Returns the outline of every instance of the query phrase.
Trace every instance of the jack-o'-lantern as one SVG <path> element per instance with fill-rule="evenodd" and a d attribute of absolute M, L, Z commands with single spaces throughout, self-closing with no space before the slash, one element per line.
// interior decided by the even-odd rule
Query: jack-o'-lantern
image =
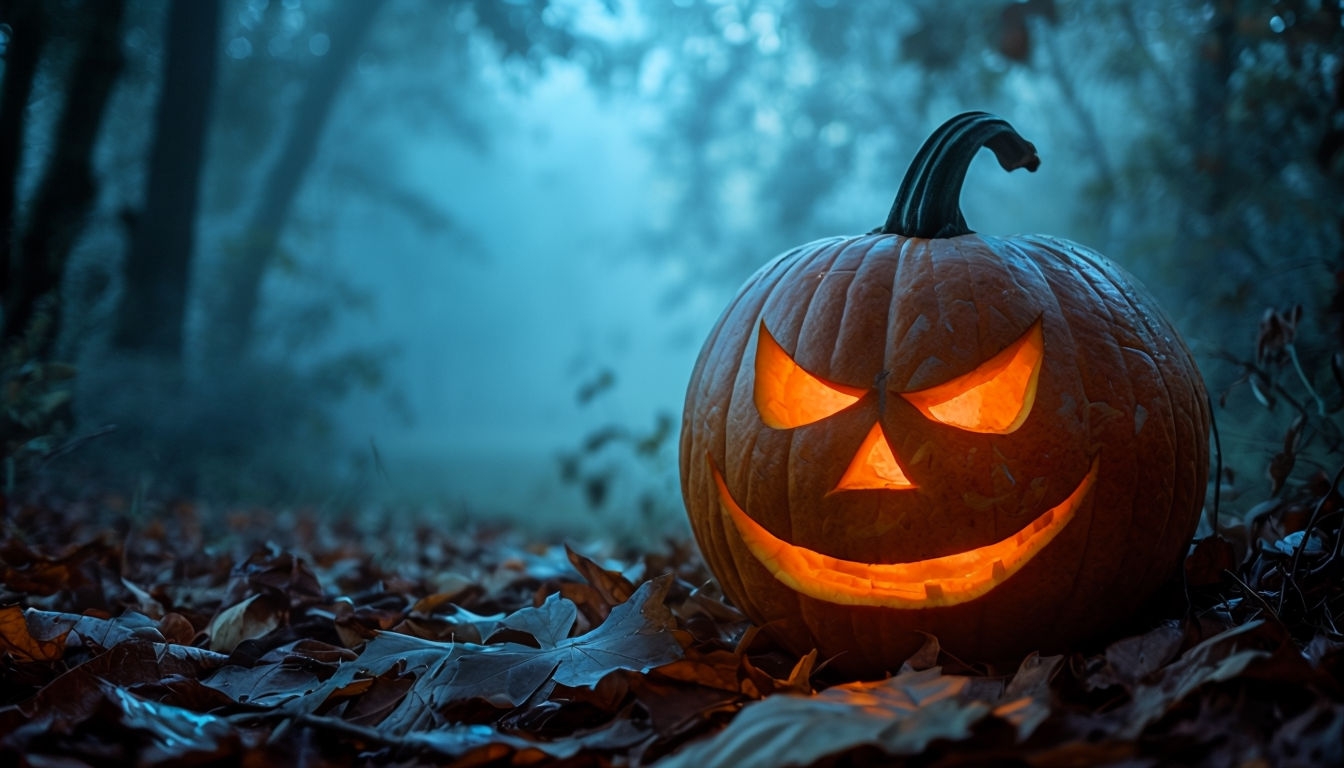
<path fill-rule="evenodd" d="M 1003 120 L 984 113 L 966 113 L 940 127 L 917 154 L 884 227 L 867 235 L 818 240 L 775 258 L 748 280 L 720 318 L 701 351 L 689 385 L 680 442 L 683 495 L 699 547 L 726 595 L 765 630 L 799 653 L 815 647 L 837 668 L 857 677 L 896 669 L 929 632 L 962 658 L 1009 662 L 1032 650 L 1059 651 L 1131 614 L 1178 568 L 1201 511 L 1207 474 L 1209 413 L 1204 386 L 1188 349 L 1148 293 L 1124 271 L 1084 246 L 1048 236 L 990 237 L 970 232 L 959 209 L 960 189 L 973 154 L 988 146 L 1006 170 L 1037 167 L 1036 149 Z"/>

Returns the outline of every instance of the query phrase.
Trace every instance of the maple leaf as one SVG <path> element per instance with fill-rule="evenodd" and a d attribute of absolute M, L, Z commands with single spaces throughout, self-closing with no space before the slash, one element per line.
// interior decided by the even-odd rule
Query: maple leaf
<path fill-rule="evenodd" d="M 539 607 L 522 609 L 502 619 L 492 638 L 506 632 L 531 637 L 537 646 L 514 642 L 483 644 L 436 642 L 390 632 L 380 633 L 366 645 L 358 661 L 346 663 L 323 685 L 284 708 L 285 715 L 310 715 L 330 699 L 366 679 L 396 672 L 416 678 L 397 707 L 381 722 L 381 729 L 399 734 L 442 724 L 438 712 L 454 703 L 480 699 L 500 708 L 520 706 L 549 682 L 576 688 L 594 688 L 606 675 L 617 670 L 646 671 L 679 659 L 683 648 L 671 631 L 675 621 L 663 601 L 672 580 L 668 575 L 642 584 L 627 601 L 613 608 L 607 620 L 588 633 L 572 638 L 567 636 L 577 617 L 577 607 L 570 601 L 553 594 Z"/>

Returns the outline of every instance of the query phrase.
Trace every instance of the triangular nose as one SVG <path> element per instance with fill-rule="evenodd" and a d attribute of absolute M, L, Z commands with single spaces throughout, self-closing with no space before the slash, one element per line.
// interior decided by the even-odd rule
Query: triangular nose
<path fill-rule="evenodd" d="M 914 488 L 915 484 L 910 481 L 897 461 L 879 424 L 875 424 L 859 447 L 850 465 L 832 492 L 844 490 L 871 489 L 905 489 Z"/>

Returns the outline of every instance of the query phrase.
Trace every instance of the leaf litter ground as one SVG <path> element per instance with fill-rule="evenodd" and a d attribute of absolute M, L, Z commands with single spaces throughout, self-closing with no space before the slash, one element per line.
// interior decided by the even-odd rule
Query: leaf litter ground
<path fill-rule="evenodd" d="M 836 680 L 815 653 L 799 658 L 774 646 L 716 593 L 708 575 L 686 542 L 627 556 L 523 542 L 514 534 L 421 526 L 401 536 L 295 513 L 206 514 L 187 504 L 168 505 L 134 526 L 110 514 L 108 503 L 48 501 L 7 505 L 0 565 L 0 762 L 33 765 L 349 765 L 353 764 L 771 766 L 802 765 L 1344 765 L 1344 643 L 1333 625 L 1340 603 L 1339 559 L 1323 548 L 1303 560 L 1269 546 L 1238 550 L 1224 537 L 1202 540 L 1187 561 L 1186 580 L 1118 640 L 1068 655 L 1028 656 L 1016 670 L 971 667 L 941 651 L 933 637 L 890 678 L 856 682 Z"/>

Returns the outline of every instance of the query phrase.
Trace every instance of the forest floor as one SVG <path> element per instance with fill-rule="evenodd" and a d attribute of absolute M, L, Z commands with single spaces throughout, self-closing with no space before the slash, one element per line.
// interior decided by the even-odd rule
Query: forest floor
<path fill-rule="evenodd" d="M 774 646 L 716 594 L 692 544 L 678 541 L 645 553 L 580 552 L 555 543 L 525 541 L 509 531 L 423 526 L 398 532 L 299 512 L 209 510 L 187 503 L 101 499 L 7 501 L 0 550 L 0 763 L 35 765 L 349 765 L 354 764 L 772 766 L 797 765 L 1344 765 L 1344 643 L 1334 626 L 1341 597 L 1338 522 L 1328 545 L 1299 554 L 1212 537 L 1195 546 L 1167 616 L 1151 615 L 1129 637 L 1071 655 L 1029 656 L 1015 670 L 967 667 L 930 642 L 888 679 L 847 683 L 832 678 L 823 658 L 793 656 Z"/>

